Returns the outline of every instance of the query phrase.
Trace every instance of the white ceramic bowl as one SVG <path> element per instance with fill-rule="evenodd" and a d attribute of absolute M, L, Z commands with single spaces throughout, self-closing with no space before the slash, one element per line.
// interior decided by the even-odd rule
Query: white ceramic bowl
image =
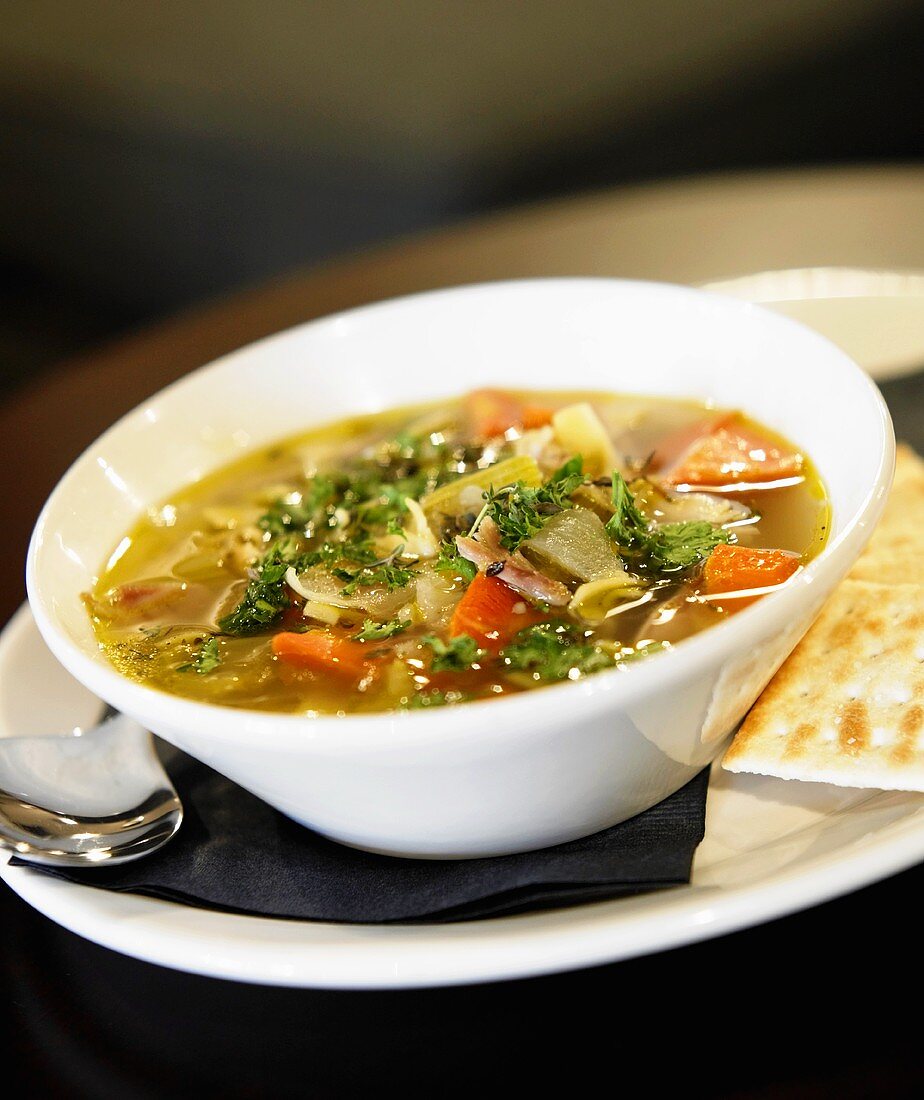
<path fill-rule="evenodd" d="M 62 664 L 91 691 L 296 819 L 338 840 L 375 851 L 423 857 L 461 857 L 529 850 L 592 833 L 645 809 L 676 790 L 711 760 L 863 548 L 882 509 L 893 470 L 894 446 L 889 415 L 875 386 L 841 351 L 807 329 L 749 304 L 683 288 L 612 280 L 555 279 L 472 286 L 396 300 L 306 324 L 231 354 L 168 388 L 116 424 L 81 456 L 55 489 L 37 522 L 26 567 L 29 598 L 41 633 Z M 833 526 L 827 549 L 784 589 L 717 626 L 633 666 L 487 703 L 375 716 L 305 718 L 224 708 L 173 697 L 123 678 L 102 657 L 80 598 L 125 532 L 148 506 L 247 451 L 328 420 L 485 386 L 601 389 L 696 397 L 743 408 L 802 446 L 818 465 L 833 503 Z"/>

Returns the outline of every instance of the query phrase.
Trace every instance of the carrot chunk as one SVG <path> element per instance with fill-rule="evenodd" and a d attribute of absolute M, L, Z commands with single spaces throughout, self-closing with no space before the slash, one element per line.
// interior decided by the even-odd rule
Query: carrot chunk
<path fill-rule="evenodd" d="M 457 605 L 452 617 L 449 630 L 450 636 L 469 635 L 483 648 L 496 652 L 509 642 L 518 631 L 542 619 L 542 615 L 528 604 L 521 595 L 497 578 L 478 573 Z"/>
<path fill-rule="evenodd" d="M 281 632 L 273 636 L 271 645 L 273 654 L 280 659 L 299 667 L 331 675 L 343 681 L 356 682 L 377 669 L 377 662 L 369 656 L 369 649 L 363 644 L 327 631 L 316 630 L 303 633 Z"/>
<path fill-rule="evenodd" d="M 553 409 L 544 407 L 527 405 L 523 408 L 519 426 L 526 430 L 531 430 L 543 427 L 551 424 L 554 413 Z"/>
<path fill-rule="evenodd" d="M 551 422 L 553 410 L 545 407 L 523 405 L 522 401 L 509 391 L 485 388 L 471 392 L 466 399 L 466 413 L 472 432 L 477 438 L 486 439 L 501 435 L 511 428 L 527 430 L 545 426 Z"/>
<path fill-rule="evenodd" d="M 737 424 L 723 426 L 693 441 L 676 463 L 660 474 L 659 478 L 662 483 L 668 485 L 720 486 L 737 483 L 764 483 L 800 475 L 803 460 L 799 453 L 787 450 Z"/>
<path fill-rule="evenodd" d="M 781 585 L 795 573 L 800 564 L 800 557 L 792 552 L 776 549 L 756 549 L 737 545 L 719 544 L 712 552 L 704 567 L 703 580 L 706 593 L 710 595 L 766 588 Z M 737 610 L 754 602 L 759 596 L 730 599 L 725 610 Z"/>
<path fill-rule="evenodd" d="M 479 438 L 489 438 L 504 434 L 509 428 L 519 425 L 522 414 L 522 403 L 512 394 L 506 391 L 486 388 L 471 392 L 466 398 L 466 412 L 474 435 Z"/>

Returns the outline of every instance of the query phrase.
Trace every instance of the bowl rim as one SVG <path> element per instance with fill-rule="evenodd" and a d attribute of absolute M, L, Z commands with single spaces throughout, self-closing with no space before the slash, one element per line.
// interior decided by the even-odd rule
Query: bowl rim
<path fill-rule="evenodd" d="M 840 580 L 868 540 L 883 508 L 894 470 L 895 444 L 890 413 L 874 381 L 840 348 L 807 326 L 757 305 L 717 293 L 671 283 L 604 277 L 564 277 L 514 279 L 464 284 L 385 299 L 302 322 L 228 352 L 164 386 L 115 421 L 74 460 L 51 491 L 34 525 L 26 559 L 26 585 L 29 603 L 44 640 L 60 663 L 83 685 L 116 708 L 155 728 L 184 730 L 219 744 L 253 743 L 257 738 L 280 748 L 304 748 L 333 755 L 412 744 L 443 743 L 461 738 L 472 744 L 519 727 L 520 734 L 573 717 L 577 707 L 582 721 L 616 705 L 624 709 L 672 679 L 693 678 L 719 659 L 732 656 L 775 617 L 786 622 L 818 579 L 840 573 Z M 431 298 L 581 284 L 637 293 L 654 292 L 669 297 L 717 300 L 736 313 L 755 313 L 833 352 L 854 376 L 870 400 L 870 422 L 878 428 L 881 443 L 878 466 L 863 501 L 819 554 L 775 593 L 714 626 L 628 667 L 602 670 L 580 680 L 555 683 L 497 699 L 474 700 L 440 708 L 343 715 L 279 713 L 196 701 L 130 680 L 113 667 L 93 660 L 58 627 L 37 577 L 37 564 L 51 507 L 66 491 L 74 473 L 111 437 L 148 412 L 149 407 L 201 375 L 226 369 L 235 361 L 306 330 L 320 330 L 360 316 L 414 307 L 418 302 Z M 470 721 L 482 704 L 490 703 L 498 720 L 488 725 Z"/>

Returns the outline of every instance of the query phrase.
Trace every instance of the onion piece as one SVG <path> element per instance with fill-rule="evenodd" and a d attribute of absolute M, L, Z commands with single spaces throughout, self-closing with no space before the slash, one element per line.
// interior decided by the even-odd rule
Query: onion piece
<path fill-rule="evenodd" d="M 636 585 L 627 585 L 619 580 L 605 579 L 582 584 L 577 590 L 568 606 L 571 612 L 590 625 L 596 625 L 622 610 L 628 610 L 650 601 L 654 594 L 651 590 L 645 591 Z"/>
<path fill-rule="evenodd" d="M 384 589 L 375 587 L 359 588 L 350 596 L 342 595 L 344 582 L 334 577 L 324 567 L 314 567 L 299 575 L 291 566 L 286 573 L 286 583 L 299 595 L 308 601 L 343 608 L 366 611 L 373 617 L 385 619 L 391 618 L 395 611 L 414 596 L 414 581 L 399 589 Z"/>
<path fill-rule="evenodd" d="M 646 479 L 638 479 L 631 486 L 637 505 L 656 525 L 679 522 L 705 521 L 714 526 L 727 526 L 744 522 L 753 516 L 752 510 L 739 501 L 709 493 L 696 491 L 678 492 L 662 489 Z"/>
<path fill-rule="evenodd" d="M 584 582 L 610 579 L 629 586 L 635 582 L 626 572 L 625 566 L 608 535 L 599 516 L 588 509 L 578 507 L 568 509 L 552 516 L 538 533 L 522 545 L 527 557 L 552 565 L 557 570 Z"/>
<path fill-rule="evenodd" d="M 611 475 L 615 469 L 622 470 L 622 465 L 618 460 L 616 452 L 610 437 L 592 406 L 587 401 L 564 407 L 553 414 L 552 422 L 556 439 L 563 449 L 570 455 L 580 454 L 584 462 L 584 469 L 592 476 Z"/>

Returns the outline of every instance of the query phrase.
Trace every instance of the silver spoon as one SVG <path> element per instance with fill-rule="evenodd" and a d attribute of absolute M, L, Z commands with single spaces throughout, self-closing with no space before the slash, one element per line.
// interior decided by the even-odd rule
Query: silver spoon
<path fill-rule="evenodd" d="M 179 829 L 183 814 L 181 801 L 155 754 L 151 735 L 133 720 L 110 710 L 96 727 L 69 735 L 0 738 L 0 846 L 11 850 L 25 861 L 58 866 L 109 866 L 144 856 L 163 846 Z"/>

